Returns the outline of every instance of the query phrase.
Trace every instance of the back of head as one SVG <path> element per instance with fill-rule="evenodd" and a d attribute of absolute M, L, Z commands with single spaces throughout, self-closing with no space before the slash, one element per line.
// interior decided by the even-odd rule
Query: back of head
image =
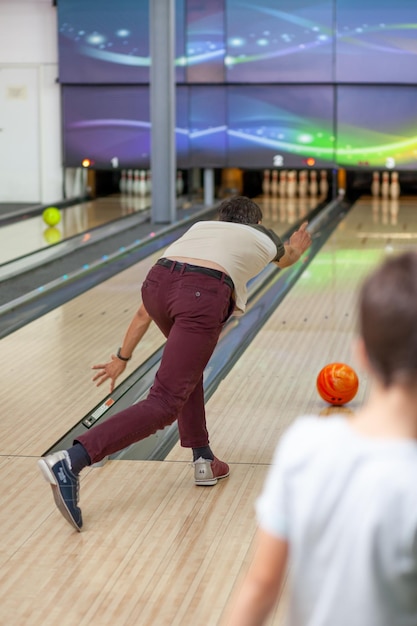
<path fill-rule="evenodd" d="M 218 208 L 218 217 L 219 221 L 231 222 L 243 224 L 256 224 L 262 221 L 262 212 L 259 206 L 254 202 L 248 198 L 243 196 L 235 196 L 222 202 Z"/>
<path fill-rule="evenodd" d="M 409 387 L 417 384 L 417 253 L 409 252 L 390 259 L 382 264 L 365 282 L 361 289 L 359 318 L 360 330 L 371 366 L 382 384 L 386 387 L 397 384 Z"/>

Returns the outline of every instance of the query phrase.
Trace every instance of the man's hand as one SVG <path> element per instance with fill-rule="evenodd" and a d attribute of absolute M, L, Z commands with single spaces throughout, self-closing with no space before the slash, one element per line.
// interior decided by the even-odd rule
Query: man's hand
<path fill-rule="evenodd" d="M 284 243 L 285 253 L 279 261 L 275 261 L 275 264 L 282 269 L 290 266 L 297 262 L 303 253 L 308 249 L 311 244 L 312 239 L 310 234 L 307 230 L 308 222 L 306 221 L 301 225 L 299 229 L 292 234 L 288 242 Z"/>
<path fill-rule="evenodd" d="M 121 360 L 115 355 L 111 355 L 111 361 L 107 363 L 94 365 L 92 368 L 94 370 L 99 370 L 97 374 L 92 378 L 93 382 L 96 382 L 97 387 L 106 381 L 110 379 L 110 393 L 114 389 L 116 380 L 119 376 L 124 370 L 127 364 L 127 362 Z"/>
<path fill-rule="evenodd" d="M 133 351 L 148 329 L 152 320 L 142 303 L 137 311 L 134 315 L 127 330 L 121 346 L 121 353 L 125 355 L 133 355 Z M 99 370 L 92 380 L 99 386 L 106 381 L 110 379 L 110 393 L 114 389 L 116 380 L 125 369 L 127 362 L 120 359 L 112 353 L 110 361 L 104 364 L 97 364 L 92 367 L 93 370 Z"/>
<path fill-rule="evenodd" d="M 311 244 L 312 239 L 310 234 L 307 230 L 308 222 L 306 221 L 301 225 L 299 229 L 292 234 L 289 240 L 289 245 L 296 249 L 300 251 L 300 256 L 308 249 Z"/>

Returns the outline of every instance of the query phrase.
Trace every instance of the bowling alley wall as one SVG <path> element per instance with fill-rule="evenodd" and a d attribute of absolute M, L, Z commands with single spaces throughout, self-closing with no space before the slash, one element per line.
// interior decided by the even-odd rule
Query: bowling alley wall
<path fill-rule="evenodd" d="M 411 170 L 417 168 L 417 4 L 409 0 L 277 0 L 176 0 L 176 135 L 177 167 L 234 167 L 249 168 L 282 167 L 355 168 Z M 129 0 L 58 0 L 59 68 L 62 102 L 63 165 L 76 168 L 87 157 L 97 169 L 150 167 L 149 50 L 149 1 Z"/>

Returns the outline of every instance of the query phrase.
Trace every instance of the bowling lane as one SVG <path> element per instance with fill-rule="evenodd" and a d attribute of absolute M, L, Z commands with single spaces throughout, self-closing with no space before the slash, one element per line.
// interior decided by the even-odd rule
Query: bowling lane
<path fill-rule="evenodd" d="M 0 397 L 3 408 L 3 437 L 0 443 L 0 454 L 38 455 L 42 453 L 65 433 L 107 395 L 109 387 L 96 388 L 91 382 L 92 373 L 89 369 L 93 363 L 105 361 L 119 346 L 129 322 L 140 302 L 140 286 L 149 268 L 161 253 L 157 252 L 153 256 L 146 259 L 2 339 L 2 352 L 4 360 L 9 366 L 4 373 Z M 265 224 L 283 235 L 288 229 L 290 220 L 305 211 L 304 202 L 298 204 L 295 213 L 291 211 L 290 217 L 280 210 L 280 199 L 268 199 L 265 205 Z M 163 335 L 152 325 L 150 330 L 140 345 L 120 382 L 163 344 Z"/>
<path fill-rule="evenodd" d="M 365 276 L 387 256 L 416 248 L 417 240 L 416 198 L 403 198 L 399 201 L 374 198 L 363 198 L 357 202 L 307 268 L 288 296 L 280 305 L 221 384 L 206 406 L 213 451 L 231 465 L 230 481 L 235 481 L 233 489 L 241 492 L 240 506 L 247 506 L 250 499 L 249 514 L 239 520 L 244 527 L 233 561 L 235 575 L 230 593 L 239 585 L 250 563 L 256 529 L 254 503 L 259 494 L 269 468 L 276 445 L 285 429 L 301 414 L 318 414 L 325 420 L 340 412 L 349 417 L 363 402 L 369 392 L 368 379 L 353 358 L 352 347 L 356 325 L 356 306 L 358 289 Z M 353 365 L 359 376 L 358 395 L 344 408 L 331 407 L 320 398 L 316 390 L 316 377 L 322 366 L 333 361 L 342 361 Z M 288 587 L 286 580 L 274 613 L 268 619 L 268 626 L 283 626 L 286 622 Z M 256 472 L 260 481 L 249 494 L 242 489 L 239 472 L 249 467 Z M 177 444 L 165 459 L 172 462 L 187 461 L 189 453 Z"/>
<path fill-rule="evenodd" d="M 224 381 L 208 404 L 208 419 L 215 453 L 231 462 L 231 478 L 209 492 L 192 488 L 188 453 L 176 445 L 167 460 L 171 465 L 167 472 L 166 462 L 113 461 L 101 468 L 87 469 L 82 478 L 82 504 L 86 531 L 74 541 L 66 529 L 40 476 L 36 480 L 34 459 L 18 457 L 36 455 L 52 434 L 68 425 L 68 414 L 75 415 L 83 405 L 95 404 L 89 369 L 94 354 L 105 356 L 119 344 L 117 335 L 136 306 L 137 286 L 147 268 L 143 262 L 92 291 L 90 300 L 76 299 L 72 308 L 65 305 L 42 325 L 31 324 L 33 331 L 18 331 L 2 342 L 8 346 L 4 361 L 13 372 L 3 384 L 2 413 L 7 438 L 1 444 L 4 503 L 1 527 L 9 540 L 1 552 L 4 595 L 2 614 L 9 617 L 34 615 L 33 597 L 28 596 L 27 589 L 37 590 L 36 616 L 52 615 L 63 624 L 72 611 L 74 591 L 68 584 L 68 576 L 76 577 L 79 593 L 78 614 L 80 623 L 95 621 L 111 624 L 136 618 L 143 624 L 165 623 L 188 624 L 195 620 L 195 607 L 205 623 L 217 622 L 232 591 L 250 561 L 255 525 L 253 504 L 261 488 L 274 446 L 284 427 L 299 413 L 311 410 L 329 413 L 315 394 L 313 381 L 321 363 L 336 355 L 347 361 L 354 324 L 351 311 L 359 277 L 387 254 L 416 245 L 417 219 L 411 203 L 401 200 L 396 210 L 374 210 L 370 199 L 359 202 L 348 215 Z M 285 618 L 285 592 L 267 625 L 282 626 Z M 366 382 L 361 375 L 361 390 L 352 408 L 367 394 Z M 68 568 L 55 570 L 63 555 L 68 556 Z M 116 558 L 105 559 L 111 547 Z M 15 458 L 5 458 L 6 447 Z M 146 337 L 140 353 L 147 351 Z M 63 599 L 57 608 L 56 593 Z M 12 347 L 13 336 L 20 340 Z M 183 581 L 194 581 L 190 588 Z"/>
<path fill-rule="evenodd" d="M 61 221 L 55 226 L 48 226 L 43 220 L 42 215 L 23 219 L 4 225 L 0 227 L 0 265 L 7 263 L 15 259 L 45 248 L 76 235 L 134 213 L 138 213 L 150 207 L 150 198 L 130 195 L 114 195 L 82 203 L 61 209 Z"/>
<path fill-rule="evenodd" d="M 155 253 L 152 258 L 148 258 L 2 339 L 2 355 L 7 367 L 3 369 L 0 399 L 3 404 L 2 419 L 3 436 L 0 445 L 0 454 L 25 455 L 40 455 L 77 422 L 109 392 L 108 386 L 96 388 L 91 381 L 93 375 L 91 365 L 104 362 L 118 349 L 129 322 L 140 303 L 140 286 L 148 270 L 159 255 Z M 152 325 L 137 351 L 134 359 L 129 364 L 120 382 L 161 345 L 164 338 L 156 326 Z"/>
<path fill-rule="evenodd" d="M 85 202 L 61 209 L 61 220 L 56 226 L 48 226 L 43 220 L 42 215 L 28 217 L 0 226 L 0 266 L 14 260 L 31 254 L 37 251 L 46 249 L 52 245 L 79 234 L 132 214 L 141 212 L 150 208 L 150 198 L 124 194 L 126 195 L 114 195 Z M 269 196 L 256 198 L 263 206 L 265 219 L 270 221 L 274 226 L 278 224 L 291 224 L 316 205 L 320 198 L 313 196 L 302 198 L 284 198 Z M 189 204 L 184 198 L 178 198 L 178 208 L 188 208 Z"/>
<path fill-rule="evenodd" d="M 300 414 L 313 413 L 326 416 L 335 411 L 318 396 L 315 383 L 318 372 L 327 362 L 342 361 L 352 365 L 356 369 L 351 346 L 355 331 L 357 290 L 362 280 L 373 267 L 389 255 L 410 249 L 417 249 L 417 216 L 415 198 L 403 198 L 393 201 L 365 197 L 359 200 L 335 230 L 293 288 L 255 338 L 208 403 L 208 418 L 213 448 L 219 456 L 234 464 L 244 463 L 269 464 L 276 444 L 284 429 Z M 356 410 L 368 393 L 367 379 L 364 373 L 358 370 L 360 385 L 356 398 L 342 410 L 347 413 Z M 167 457 L 172 460 L 186 460 L 188 452 L 176 446 Z"/>

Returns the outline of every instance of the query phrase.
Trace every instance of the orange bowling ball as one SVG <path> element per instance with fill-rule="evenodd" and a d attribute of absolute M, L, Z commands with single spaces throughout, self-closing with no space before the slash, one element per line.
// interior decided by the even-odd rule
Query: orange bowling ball
<path fill-rule="evenodd" d="M 319 372 L 316 383 L 318 392 L 322 399 L 334 406 L 341 406 L 351 401 L 355 396 L 358 390 L 359 382 L 356 372 L 348 365 L 343 363 L 335 362 L 327 365 Z"/>

